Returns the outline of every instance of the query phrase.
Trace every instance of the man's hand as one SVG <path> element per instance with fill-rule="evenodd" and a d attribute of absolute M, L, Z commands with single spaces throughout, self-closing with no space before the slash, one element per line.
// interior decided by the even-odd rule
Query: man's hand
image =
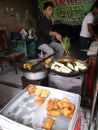
<path fill-rule="evenodd" d="M 54 37 L 59 41 L 61 41 L 62 37 L 61 34 L 58 33 L 53 31 L 51 31 L 50 30 L 49 35 Z"/>
<path fill-rule="evenodd" d="M 61 34 L 60 34 L 56 32 L 56 36 L 55 36 L 58 41 L 61 41 L 62 37 Z"/>

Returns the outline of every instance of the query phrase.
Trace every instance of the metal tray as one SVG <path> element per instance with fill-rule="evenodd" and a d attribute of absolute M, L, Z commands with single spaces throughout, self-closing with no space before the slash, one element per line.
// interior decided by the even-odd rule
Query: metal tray
<path fill-rule="evenodd" d="M 19 124 L 20 128 L 21 126 L 23 127 L 24 125 L 27 130 L 28 130 L 32 128 L 32 130 L 45 130 L 41 128 L 47 116 L 47 113 L 46 106 L 49 99 L 52 98 L 62 99 L 63 97 L 67 97 L 76 107 L 75 106 L 75 111 L 72 119 L 65 118 L 62 114 L 60 117 L 54 118 L 55 120 L 55 124 L 52 129 L 53 130 L 58 130 L 56 129 L 63 130 L 74 130 L 74 126 L 77 119 L 77 117 L 80 105 L 80 96 L 77 94 L 72 93 L 56 89 L 47 87 L 39 86 L 35 86 L 38 88 L 42 89 L 46 89 L 50 91 L 50 94 L 41 107 L 37 106 L 35 103 L 35 101 L 37 97 L 33 94 L 28 94 L 27 88 L 26 88 L 19 94 L 10 101 L 0 112 L 1 115 L 5 117 L 9 121 L 7 122 L 11 122 L 13 121 L 15 126 L 16 125 Z M 5 124 L 0 121 L 0 126 L 1 126 Z"/>

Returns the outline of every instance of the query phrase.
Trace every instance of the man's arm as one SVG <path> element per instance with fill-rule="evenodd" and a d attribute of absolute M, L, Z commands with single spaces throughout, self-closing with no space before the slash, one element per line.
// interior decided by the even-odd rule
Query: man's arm
<path fill-rule="evenodd" d="M 93 24 L 89 23 L 88 24 L 88 30 L 93 37 L 97 40 L 98 40 L 98 36 L 93 29 Z"/>
<path fill-rule="evenodd" d="M 58 33 L 53 31 L 50 31 L 49 34 L 51 36 L 56 37 L 57 40 L 61 41 L 62 36 L 60 36 L 62 35 Z"/>

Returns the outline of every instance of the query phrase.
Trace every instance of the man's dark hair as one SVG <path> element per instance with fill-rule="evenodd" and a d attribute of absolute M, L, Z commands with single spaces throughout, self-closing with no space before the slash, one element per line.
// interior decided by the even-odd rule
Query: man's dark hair
<path fill-rule="evenodd" d="M 44 11 L 48 6 L 52 6 L 50 7 L 54 8 L 54 4 L 53 3 L 49 1 L 50 2 L 45 2 L 44 5 Z"/>
<path fill-rule="evenodd" d="M 95 7 L 98 8 L 98 0 L 96 0 L 91 9 L 91 12 Z"/>

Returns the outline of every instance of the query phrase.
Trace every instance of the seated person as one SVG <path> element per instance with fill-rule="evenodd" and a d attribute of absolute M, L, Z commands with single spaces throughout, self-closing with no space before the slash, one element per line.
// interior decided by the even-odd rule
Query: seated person
<path fill-rule="evenodd" d="M 61 41 L 62 36 L 58 33 L 52 30 L 52 22 L 51 18 L 53 14 L 53 10 L 54 6 L 52 2 L 47 2 L 45 3 L 44 4 L 44 13 L 45 15 L 41 17 L 40 21 L 38 23 L 37 34 L 36 32 L 37 39 L 36 41 L 37 45 L 37 49 L 41 50 L 42 51 L 47 55 L 45 56 L 48 56 L 54 53 L 54 51 L 58 51 L 54 56 L 53 58 L 55 59 L 62 58 L 64 51 L 64 50 L 60 43 L 56 41 Z M 54 40 L 55 39 L 57 40 Z"/>

